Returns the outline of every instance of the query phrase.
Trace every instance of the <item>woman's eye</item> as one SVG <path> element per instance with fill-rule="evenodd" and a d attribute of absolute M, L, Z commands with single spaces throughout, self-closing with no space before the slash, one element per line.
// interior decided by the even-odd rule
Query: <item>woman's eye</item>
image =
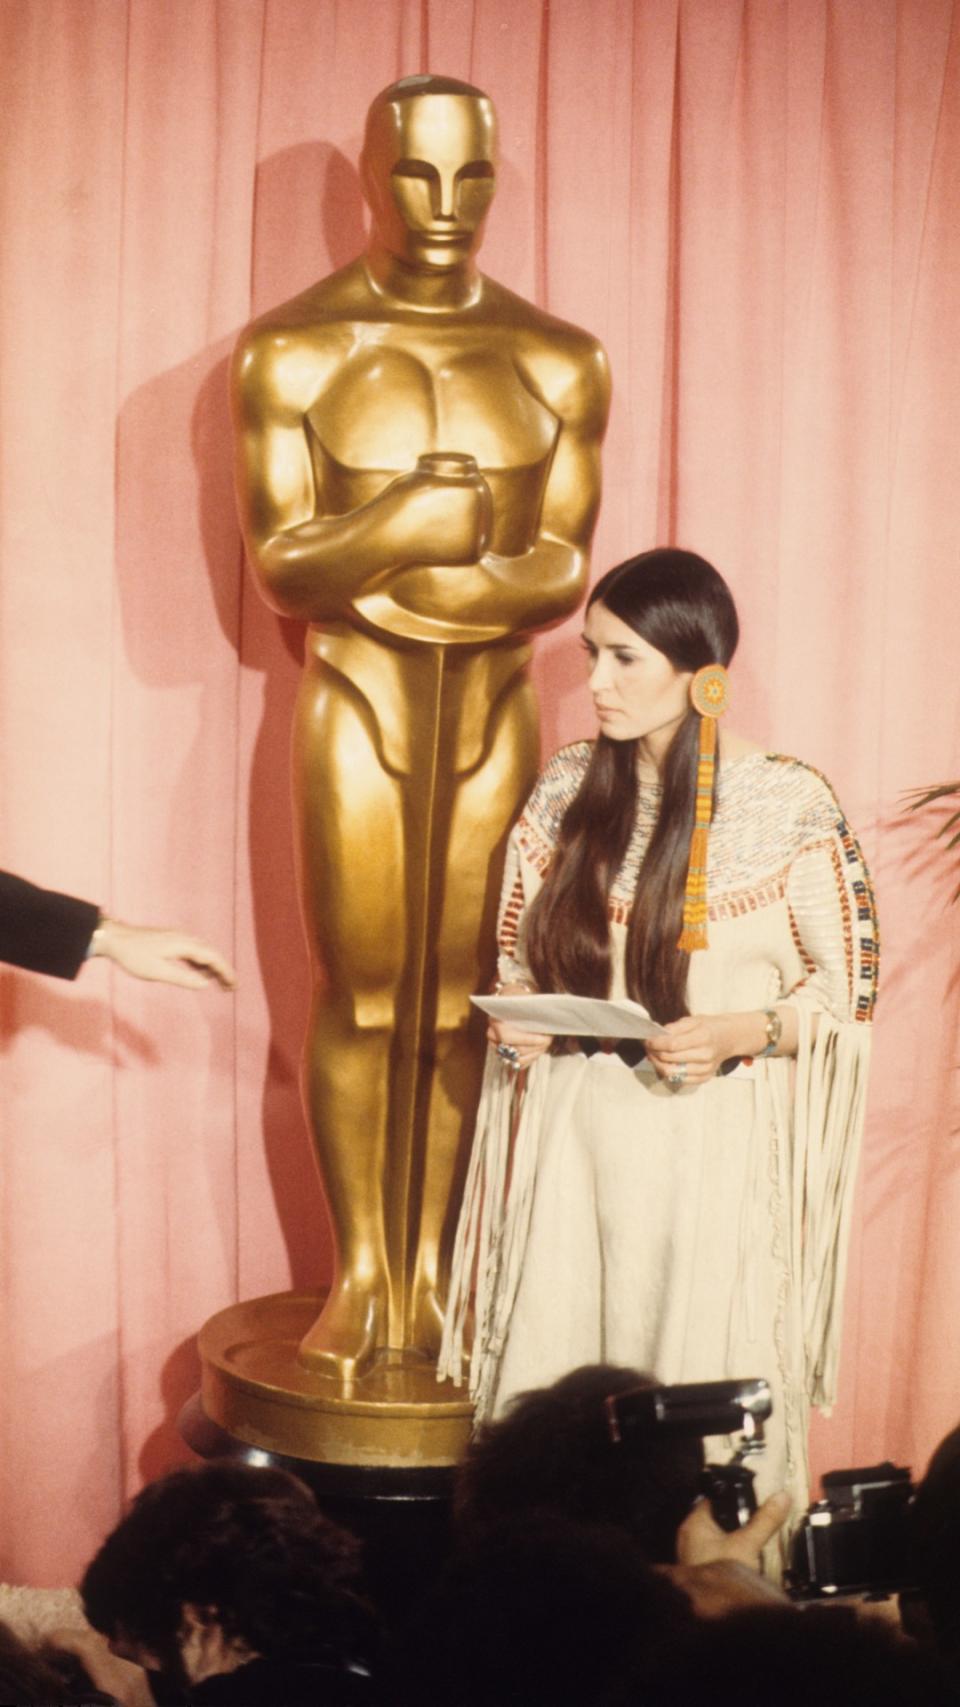
<path fill-rule="evenodd" d="M 635 655 L 629 652 L 616 652 L 615 657 L 617 662 L 623 664 L 630 664 L 635 662 Z"/>

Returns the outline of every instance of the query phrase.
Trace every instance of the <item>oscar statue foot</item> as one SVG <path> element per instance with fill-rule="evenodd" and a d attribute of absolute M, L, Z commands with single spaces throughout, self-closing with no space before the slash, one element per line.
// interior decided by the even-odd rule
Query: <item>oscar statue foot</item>
<path fill-rule="evenodd" d="M 350 1384 L 370 1371 L 378 1354 L 386 1347 L 388 1314 L 386 1286 L 363 1286 L 348 1277 L 335 1285 L 322 1312 L 300 1343 L 297 1360 L 316 1373 L 338 1378 L 344 1384 Z"/>
<path fill-rule="evenodd" d="M 440 1349 L 443 1330 L 445 1308 L 435 1286 L 424 1282 L 417 1294 L 413 1324 L 412 1343 L 429 1358 L 436 1359 Z"/>

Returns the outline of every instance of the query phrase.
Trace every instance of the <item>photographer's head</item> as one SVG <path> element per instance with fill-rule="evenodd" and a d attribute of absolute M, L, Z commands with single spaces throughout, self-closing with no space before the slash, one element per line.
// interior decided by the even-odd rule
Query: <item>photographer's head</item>
<path fill-rule="evenodd" d="M 502 1419 L 486 1425 L 468 1450 L 457 1481 L 456 1516 L 462 1533 L 526 1512 L 551 1512 L 577 1521 L 612 1525 L 629 1533 L 652 1564 L 674 1562 L 676 1530 L 691 1507 L 704 1461 L 701 1440 L 688 1436 L 650 1434 L 618 1446 L 613 1443 L 604 1404 L 606 1397 L 641 1386 L 656 1387 L 654 1378 L 631 1369 L 608 1365 L 588 1365 L 572 1372 L 550 1386 L 518 1395 Z"/>
<path fill-rule="evenodd" d="M 334 1650 L 348 1636 L 360 1604 L 351 1593 L 358 1566 L 359 1544 L 322 1516 L 309 1489 L 294 1477 L 275 1469 L 223 1463 L 176 1471 L 145 1488 L 87 1568 L 80 1587 L 88 1622 L 107 1636 L 114 1652 L 185 1685 L 235 1670 L 255 1658 L 302 1653 L 324 1644 Z"/>
<path fill-rule="evenodd" d="M 925 1476 L 917 1487 L 909 1518 L 912 1575 L 929 1619 L 929 1632 L 918 1629 L 908 1601 L 903 1607 L 905 1625 L 914 1635 L 930 1634 L 941 1652 L 955 1665 L 960 1665 L 960 1425 L 944 1438 L 933 1454 Z"/>

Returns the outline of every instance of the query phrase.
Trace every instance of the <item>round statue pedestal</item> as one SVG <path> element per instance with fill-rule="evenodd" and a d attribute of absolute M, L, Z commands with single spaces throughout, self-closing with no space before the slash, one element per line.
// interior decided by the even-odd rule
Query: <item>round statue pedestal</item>
<path fill-rule="evenodd" d="M 264 1451 L 322 1463 L 382 1468 L 451 1467 L 459 1461 L 470 1436 L 472 1406 L 465 1388 L 437 1382 L 433 1361 L 415 1352 L 385 1353 L 370 1372 L 349 1385 L 305 1367 L 296 1358 L 299 1345 L 319 1314 L 326 1295 L 317 1290 L 269 1295 L 232 1306 L 211 1317 L 198 1335 L 202 1369 L 201 1404 L 207 1417 L 236 1439 Z"/>

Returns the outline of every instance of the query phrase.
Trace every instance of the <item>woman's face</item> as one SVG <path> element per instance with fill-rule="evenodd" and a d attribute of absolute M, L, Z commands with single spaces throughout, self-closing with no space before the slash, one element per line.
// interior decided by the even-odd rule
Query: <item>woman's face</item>
<path fill-rule="evenodd" d="M 668 658 L 598 601 L 589 608 L 584 625 L 583 644 L 589 663 L 589 683 L 601 732 L 613 740 L 639 739 L 652 759 L 660 761 L 689 706 L 689 688 L 693 672 L 677 671 Z"/>

